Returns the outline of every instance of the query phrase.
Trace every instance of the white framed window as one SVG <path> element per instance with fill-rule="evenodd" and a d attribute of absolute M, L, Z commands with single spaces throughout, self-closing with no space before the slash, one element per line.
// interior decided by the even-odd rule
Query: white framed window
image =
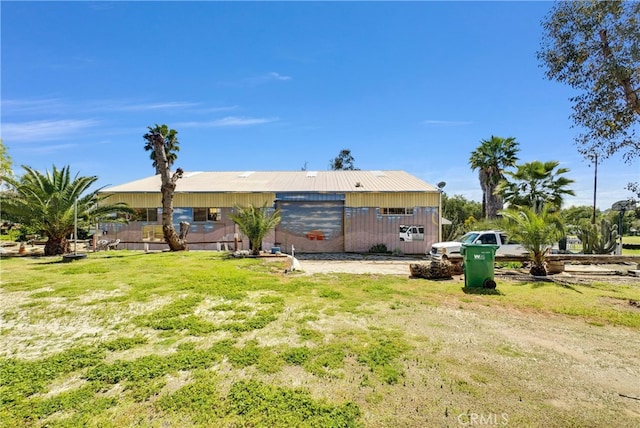
<path fill-rule="evenodd" d="M 389 208 L 380 208 L 380 211 L 382 215 L 413 215 L 414 208 L 410 208 L 389 207 L 387 207 Z"/>

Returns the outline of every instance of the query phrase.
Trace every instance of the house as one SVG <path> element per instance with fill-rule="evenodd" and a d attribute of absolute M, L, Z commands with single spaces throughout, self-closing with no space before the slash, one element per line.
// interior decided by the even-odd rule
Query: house
<path fill-rule="evenodd" d="M 298 252 L 367 252 L 373 245 L 384 244 L 389 251 L 397 250 L 407 254 L 424 254 L 441 234 L 441 201 L 439 189 L 403 171 L 257 171 L 235 172 L 186 172 L 178 182 L 174 196 L 174 225 L 186 220 L 191 225 L 187 238 L 190 249 L 219 249 L 230 248 L 238 242 L 241 248 L 248 249 L 249 243 L 228 216 L 236 206 L 264 206 L 281 211 L 281 223 L 263 239 L 263 251 L 277 246 L 287 253 L 293 248 Z M 137 212 L 127 223 L 105 223 L 98 226 L 109 239 L 120 239 L 121 247 L 131 249 L 155 249 L 168 248 L 164 243 L 161 224 L 161 183 L 159 174 L 150 177 L 103 189 L 100 194 L 109 196 L 109 203 L 125 202 Z"/>

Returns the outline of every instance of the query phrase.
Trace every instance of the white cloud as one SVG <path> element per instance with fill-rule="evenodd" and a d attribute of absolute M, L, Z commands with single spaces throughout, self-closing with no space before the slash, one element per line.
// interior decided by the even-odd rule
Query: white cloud
<path fill-rule="evenodd" d="M 85 120 L 46 120 L 16 123 L 4 123 L 2 126 L 2 138 L 6 143 L 10 144 L 14 142 L 31 142 L 36 143 L 44 141 L 54 141 L 59 140 L 73 136 L 79 132 L 96 126 L 99 122 L 91 119 Z"/>
<path fill-rule="evenodd" d="M 268 82 L 285 81 L 294 79 L 290 76 L 281 74 L 277 72 L 272 72 L 267 73 L 255 76 L 249 77 L 244 78 L 237 81 L 233 81 L 219 82 L 220 85 L 225 86 L 233 87 L 234 86 L 255 86 L 270 83 Z"/>
<path fill-rule="evenodd" d="M 458 121 L 438 120 L 425 120 L 421 122 L 423 125 L 432 126 L 450 127 L 451 126 L 465 126 L 470 125 L 474 122 L 468 121 Z"/>
<path fill-rule="evenodd" d="M 289 76 L 282 75 L 276 72 L 269 72 L 266 77 L 269 79 L 281 80 L 282 81 L 290 80 L 293 79 Z"/>
<path fill-rule="evenodd" d="M 191 122 L 186 122 L 176 125 L 179 127 L 239 127 L 259 125 L 277 121 L 280 119 L 274 118 L 251 118 L 243 117 L 229 116 L 211 121 Z"/>
<path fill-rule="evenodd" d="M 72 149 L 79 146 L 76 144 L 56 144 L 52 145 L 47 145 L 29 146 L 29 148 L 21 151 L 26 152 L 31 154 L 44 155 L 52 154 L 56 154 L 63 150 Z"/>
<path fill-rule="evenodd" d="M 41 99 L 3 99 L 1 102 L 3 115 L 9 115 L 17 113 L 38 113 L 55 111 L 59 111 L 66 108 L 65 104 L 58 99 L 54 98 L 43 98 Z"/>
<path fill-rule="evenodd" d="M 125 111 L 139 111 L 162 110 L 170 110 L 183 109 L 187 108 L 196 107 L 200 105 L 199 103 L 185 102 L 159 102 L 157 103 L 127 104 L 113 104 L 109 106 L 104 106 L 102 107 L 108 110 Z"/>

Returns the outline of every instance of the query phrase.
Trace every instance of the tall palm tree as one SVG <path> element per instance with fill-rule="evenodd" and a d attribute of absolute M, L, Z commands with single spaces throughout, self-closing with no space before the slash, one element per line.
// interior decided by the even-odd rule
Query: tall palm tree
<path fill-rule="evenodd" d="M 569 168 L 558 168 L 559 161 L 533 161 L 517 166 L 516 172 L 505 172 L 510 179 L 505 179 L 500 182 L 496 190 L 510 206 L 526 206 L 531 208 L 537 213 L 541 212 L 543 206 L 549 205 L 551 210 L 559 211 L 566 195 L 576 195 L 568 186 L 575 181 L 561 175 L 569 172 Z"/>
<path fill-rule="evenodd" d="M 229 216 L 231 220 L 237 224 L 241 232 L 250 239 L 251 246 L 253 255 L 258 255 L 261 247 L 264 236 L 280 222 L 281 218 L 280 211 L 276 210 L 270 214 L 266 204 L 260 208 L 250 205 L 247 207 L 236 207 L 236 212 Z"/>
<path fill-rule="evenodd" d="M 550 210 L 549 205 L 544 205 L 538 213 L 531 208 L 526 206 L 516 208 L 511 208 L 501 212 L 504 220 L 504 227 L 511 237 L 522 245 L 529 253 L 532 264 L 530 274 L 538 276 L 547 276 L 545 264 L 546 254 L 551 250 L 553 243 L 557 241 L 563 234 L 563 227 L 560 219 L 556 213 Z"/>
<path fill-rule="evenodd" d="M 469 160 L 472 170 L 479 170 L 479 179 L 483 194 L 483 215 L 488 219 L 495 219 L 503 206 L 502 196 L 494 194 L 499 182 L 504 178 L 504 169 L 514 166 L 518 159 L 516 155 L 519 150 L 519 144 L 513 137 L 505 138 L 494 136 L 489 139 L 481 141 L 481 145 L 472 153 Z"/>
<path fill-rule="evenodd" d="M 144 150 L 151 151 L 151 158 L 153 161 L 153 165 L 156 170 L 156 175 L 160 175 L 161 181 L 162 209 L 162 224 L 163 236 L 171 251 L 183 251 L 188 250 L 188 245 L 186 237 L 190 226 L 188 222 L 181 222 L 180 226 L 181 230 L 180 234 L 177 233 L 173 224 L 173 201 L 175 189 L 177 185 L 177 181 L 183 176 L 183 169 L 177 168 L 175 172 L 171 173 L 170 167 L 177 158 L 176 152 L 179 150 L 179 142 L 177 138 L 177 131 L 173 129 L 169 129 L 166 125 L 157 125 L 156 123 L 155 127 L 148 127 L 149 132 L 143 135 L 145 142 Z"/>
<path fill-rule="evenodd" d="M 4 199 L 2 205 L 3 213 L 15 221 L 30 226 L 48 238 L 44 250 L 44 255 L 58 255 L 70 252 L 70 244 L 67 238 L 74 230 L 76 204 L 78 218 L 87 222 L 114 213 L 129 213 L 133 211 L 123 203 L 107 204 L 105 200 L 109 196 L 98 196 L 99 189 L 86 193 L 90 186 L 97 181 L 98 177 L 94 176 L 79 177 L 77 173 L 72 179 L 69 166 L 58 169 L 54 166 L 51 172 L 41 173 L 27 166 L 22 166 L 26 173 L 19 178 L 5 177 L 11 188 Z"/>

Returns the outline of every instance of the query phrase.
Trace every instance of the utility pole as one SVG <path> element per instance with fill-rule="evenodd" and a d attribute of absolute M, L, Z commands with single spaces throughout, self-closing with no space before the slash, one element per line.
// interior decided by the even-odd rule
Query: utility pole
<path fill-rule="evenodd" d="M 592 219 L 591 223 L 594 224 L 596 223 L 596 205 L 597 183 L 597 173 L 598 161 L 598 157 L 597 153 L 594 153 L 594 183 L 593 204 L 593 210 Z"/>

